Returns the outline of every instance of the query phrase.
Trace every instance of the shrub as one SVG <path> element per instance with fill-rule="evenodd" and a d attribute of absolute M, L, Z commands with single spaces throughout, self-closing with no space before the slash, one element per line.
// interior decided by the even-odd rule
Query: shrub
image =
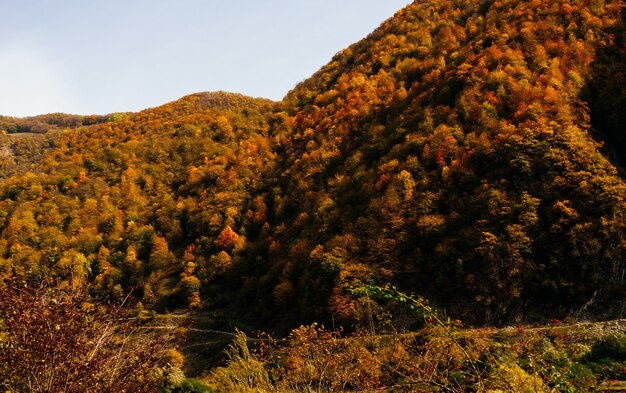
<path fill-rule="evenodd" d="M 211 375 L 209 383 L 213 386 L 217 387 L 219 392 L 231 393 L 244 393 L 249 392 L 260 393 L 273 391 L 269 378 L 268 372 L 266 371 L 262 362 L 254 353 L 250 352 L 247 343 L 247 337 L 242 331 L 237 331 L 233 342 L 226 351 L 228 362 L 227 366 L 215 369 Z"/>
<path fill-rule="evenodd" d="M 589 360 L 594 361 L 604 359 L 612 359 L 622 361 L 626 360 L 626 334 L 619 332 L 604 337 L 594 344 L 589 355 Z"/>
<path fill-rule="evenodd" d="M 43 284 L 26 286 L 22 283 L 9 282 L 4 285 L 0 282 L 2 294 L 0 298 L 0 332 L 0 391 L 21 392 L 71 393 L 88 391 L 109 392 L 155 392 L 162 378 L 159 355 L 165 339 L 153 340 L 143 336 L 141 340 L 135 339 L 136 326 L 129 320 L 132 310 L 93 303 L 85 288 L 80 287 L 66 290 L 57 289 Z"/>

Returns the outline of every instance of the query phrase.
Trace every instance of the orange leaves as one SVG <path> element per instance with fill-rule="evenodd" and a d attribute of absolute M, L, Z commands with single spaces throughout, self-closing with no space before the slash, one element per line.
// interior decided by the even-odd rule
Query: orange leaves
<path fill-rule="evenodd" d="M 215 262 L 216 268 L 217 268 L 219 272 L 223 272 L 227 270 L 231 265 L 232 264 L 232 260 L 230 256 L 227 252 L 223 251 L 220 251 L 216 257 Z"/>
<path fill-rule="evenodd" d="M 191 166 L 188 171 L 188 184 L 193 184 L 191 185 L 198 183 L 203 177 L 204 173 L 198 168 L 194 166 Z"/>
<path fill-rule="evenodd" d="M 333 391 L 342 390 L 349 386 L 355 389 L 371 389 L 377 384 L 381 377 L 380 363 L 373 354 L 364 347 L 360 345 L 359 340 L 350 341 L 341 337 L 339 332 L 332 332 L 314 323 L 308 326 L 302 326 L 292 331 L 288 338 L 288 345 L 268 351 L 272 358 L 270 363 L 275 365 L 274 375 L 278 377 L 277 386 L 299 391 L 308 390 L 306 386 L 313 387 L 319 391 Z"/>
<path fill-rule="evenodd" d="M 217 246 L 223 250 L 229 251 L 239 247 L 243 244 L 239 235 L 232 230 L 230 226 L 226 226 L 220 233 L 217 239 Z"/>
<path fill-rule="evenodd" d="M 376 189 L 379 191 L 380 191 L 389 183 L 390 179 L 390 177 L 386 174 L 382 174 L 377 181 L 375 185 Z"/>

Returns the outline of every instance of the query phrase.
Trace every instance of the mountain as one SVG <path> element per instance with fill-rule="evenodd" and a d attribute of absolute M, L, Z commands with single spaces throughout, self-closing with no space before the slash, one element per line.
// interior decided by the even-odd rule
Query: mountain
<path fill-rule="evenodd" d="M 619 104 L 624 98 L 623 81 L 623 16 L 620 2 L 580 2 L 546 0 L 526 2 L 418 1 L 402 10 L 365 39 L 342 52 L 314 76 L 297 86 L 282 103 L 273 132 L 282 173 L 265 199 L 272 203 L 273 219 L 258 256 L 269 265 L 250 296 L 263 298 L 268 316 L 277 308 L 305 318 L 317 318 L 328 313 L 350 323 L 363 317 L 364 305 L 354 295 L 355 289 L 392 282 L 405 291 L 424 295 L 465 321 L 501 323 L 549 314 L 570 315 L 621 310 L 624 278 L 624 181 L 617 168 L 619 155 L 606 154 L 624 147 L 612 144 L 624 138 L 623 117 Z"/>
<path fill-rule="evenodd" d="M 21 158 L 1 167 L 0 204 L 0 274 L 29 281 L 52 277 L 64 288 L 88 283 L 93 291 L 117 300 L 132 288 L 134 298 L 158 310 L 182 307 L 223 310 L 255 326 L 290 327 L 305 321 L 334 321 L 352 327 L 367 324 L 373 314 L 401 316 L 393 300 L 370 301 L 384 287 L 396 294 L 417 293 L 450 315 L 472 323 L 502 323 L 554 316 L 601 317 L 620 314 L 624 303 L 625 200 L 623 130 L 624 23 L 620 1 L 443 1 L 414 1 L 361 41 L 337 54 L 332 61 L 277 102 L 225 93 L 198 93 L 157 108 L 88 120 L 62 115 L 39 118 L 53 127 L 32 142 L 38 152 L 30 161 L 9 144 L 4 155 Z"/>

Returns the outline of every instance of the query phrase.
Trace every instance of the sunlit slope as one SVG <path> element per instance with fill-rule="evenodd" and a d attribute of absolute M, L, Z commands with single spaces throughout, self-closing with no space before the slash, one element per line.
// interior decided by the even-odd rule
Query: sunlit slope
<path fill-rule="evenodd" d="M 151 304 L 159 300 L 158 288 L 167 277 L 174 276 L 174 290 L 170 291 L 172 307 L 200 306 L 200 287 L 229 267 L 234 249 L 241 248 L 246 239 L 242 229 L 253 219 L 246 215 L 260 186 L 263 173 L 270 168 L 273 157 L 267 138 L 269 129 L 266 117 L 273 105 L 270 101 L 223 93 L 204 93 L 186 97 L 169 104 L 101 124 L 52 133 L 50 149 L 26 173 L 9 178 L 0 187 L 0 273 L 31 279 L 52 279 L 64 286 L 90 285 L 93 290 L 107 297 L 123 297 L 130 289 L 138 299 Z"/>
<path fill-rule="evenodd" d="M 418 1 L 400 11 L 367 38 L 338 54 L 327 66 L 295 88 L 282 103 L 282 112 L 276 114 L 273 135 L 283 172 L 265 199 L 272 202 L 273 220 L 258 252 L 268 267 L 249 297 L 263 296 L 268 318 L 278 309 L 308 318 L 328 313 L 350 322 L 363 316 L 363 303 L 354 296 L 360 289 L 391 282 L 406 290 L 426 295 L 457 316 L 471 320 L 492 322 L 531 318 L 538 313 L 565 314 L 593 309 L 609 311 L 608 301 L 623 302 L 625 184 L 590 135 L 590 113 L 582 95 L 594 83 L 613 84 L 612 80 L 598 81 L 598 65 L 608 57 L 600 54 L 620 44 L 613 33 L 621 24 L 621 2 L 531 1 Z"/>

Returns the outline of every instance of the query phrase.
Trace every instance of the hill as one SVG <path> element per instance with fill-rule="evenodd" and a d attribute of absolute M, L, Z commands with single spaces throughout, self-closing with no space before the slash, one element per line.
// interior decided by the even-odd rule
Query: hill
<path fill-rule="evenodd" d="M 617 168 L 619 157 L 609 153 L 621 146 L 611 144 L 623 137 L 620 105 L 623 95 L 622 83 L 603 91 L 614 75 L 623 75 L 623 19 L 621 2 L 593 2 L 540 0 L 528 2 L 417 1 L 402 10 L 365 39 L 338 54 L 327 66 L 295 88 L 285 99 L 276 115 L 273 135 L 282 172 L 265 198 L 273 212 L 268 231 L 254 249 L 268 266 L 260 278 L 256 262 L 245 277 L 258 283 L 253 291 L 243 293 L 252 298 L 262 297 L 268 319 L 279 309 L 305 319 L 316 319 L 328 314 L 351 323 L 362 319 L 366 308 L 357 294 L 391 281 L 404 291 L 421 293 L 452 314 L 466 321 L 497 323 L 532 319 L 545 314 L 597 316 L 621 312 L 623 301 L 625 184 Z"/>
<path fill-rule="evenodd" d="M 39 280 L 52 277 L 66 287 L 90 284 L 92 290 L 112 298 L 123 298 L 130 287 L 136 288 L 135 295 L 144 302 L 153 303 L 159 300 L 157 289 L 165 275 L 183 275 L 173 283 L 179 286 L 175 304 L 199 306 L 200 278 L 205 280 L 228 266 L 232 250 L 243 242 L 235 232 L 246 218 L 244 210 L 254 197 L 262 174 L 271 164 L 273 155 L 266 137 L 268 130 L 266 116 L 273 103 L 219 92 L 193 95 L 163 106 L 126 116 L 118 120 L 71 130 L 47 133 L 51 145 L 46 153 L 25 172 L 8 178 L 1 186 L 2 230 L 0 272 L 27 280 Z M 222 242 L 216 245 L 223 231 Z"/>
<path fill-rule="evenodd" d="M 332 61 L 277 102 L 225 93 L 200 93 L 140 113 L 88 118 L 54 114 L 34 119 L 49 126 L 31 149 L 38 152 L 29 162 L 13 148 L 3 148 L 4 156 L 22 157 L 1 167 L 0 204 L 0 274 L 29 281 L 52 277 L 65 287 L 89 285 L 92 291 L 112 299 L 122 299 L 131 288 L 135 299 L 159 310 L 182 307 L 227 310 L 233 318 L 279 329 L 318 319 L 356 328 L 391 313 L 398 328 L 410 328 L 417 320 L 406 317 L 391 301 L 408 292 L 427 297 L 444 312 L 472 323 L 499 323 L 572 315 L 599 318 L 622 313 L 623 306 L 626 188 L 621 174 L 623 122 L 619 104 L 624 96 L 620 82 L 605 90 L 608 81 L 622 81 L 624 32 L 621 2 L 535 0 L 527 2 L 446 0 L 413 2 L 366 38 L 336 55 Z M 18 120 L 3 118 L 8 132 L 21 131 Z M 374 304 L 372 300 L 382 288 L 394 288 Z"/>

